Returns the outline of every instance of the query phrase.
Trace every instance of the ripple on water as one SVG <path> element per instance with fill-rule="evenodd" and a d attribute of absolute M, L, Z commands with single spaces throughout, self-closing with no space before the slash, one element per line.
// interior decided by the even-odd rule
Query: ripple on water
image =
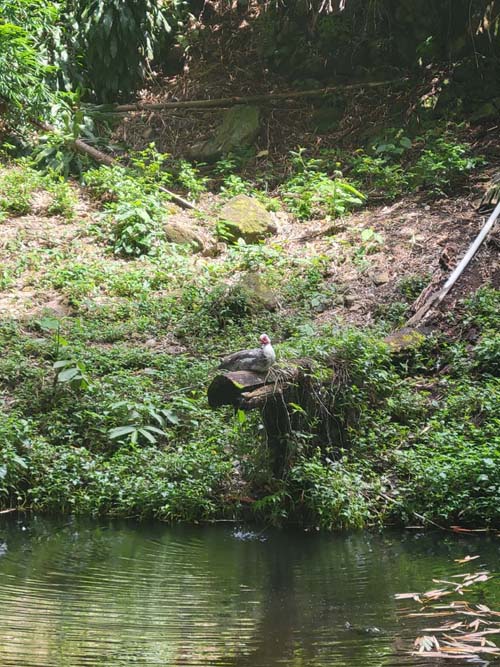
<path fill-rule="evenodd" d="M 182 529 L 118 523 L 102 526 L 77 521 L 62 526 L 45 521 L 40 525 L 34 520 L 29 530 L 21 533 L 14 523 L 5 522 L 0 542 L 7 546 L 0 563 L 0 667 L 119 667 L 126 665 L 185 665 L 205 667 L 272 667 L 283 664 L 304 667 L 367 667 L 416 664 L 406 653 L 415 629 L 397 625 L 393 592 L 426 588 L 435 572 L 448 568 L 454 551 L 463 556 L 463 549 L 458 542 L 429 555 L 428 543 L 399 536 L 390 540 L 373 535 L 321 536 L 266 531 L 266 542 L 259 541 L 259 531 L 207 529 Z"/>

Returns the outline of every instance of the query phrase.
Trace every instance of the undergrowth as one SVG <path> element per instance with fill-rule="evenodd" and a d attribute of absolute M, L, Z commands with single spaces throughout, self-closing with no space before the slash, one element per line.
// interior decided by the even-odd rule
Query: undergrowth
<path fill-rule="evenodd" d="M 330 529 L 413 522 L 416 518 L 473 525 L 497 525 L 500 500 L 499 384 L 500 348 L 498 335 L 499 291 L 484 287 L 462 305 L 459 327 L 472 343 L 431 336 L 406 353 L 394 354 L 382 340 L 385 331 L 404 322 L 408 307 L 427 282 L 427 276 L 409 276 L 399 283 L 399 300 L 379 309 L 374 327 L 355 330 L 332 323 L 316 326 L 316 314 L 343 302 L 342 288 L 331 277 L 331 256 L 307 256 L 272 243 L 257 245 L 236 242 L 216 263 L 202 255 L 193 260 L 190 248 L 168 243 L 164 231 L 170 212 L 169 197 L 161 188 L 179 188 L 194 200 L 214 185 L 197 166 L 162 155 L 153 148 L 129 156 L 127 168 L 119 165 L 85 171 L 83 182 L 99 213 L 90 220 L 78 221 L 74 188 L 55 171 L 43 172 L 22 161 L 0 172 L 0 210 L 5 219 L 32 213 L 40 192 L 48 195 L 44 214 L 77 220 L 79 234 L 92 234 L 97 250 L 80 255 L 78 234 L 72 242 L 31 248 L 21 238 L 9 244 L 10 264 L 0 272 L 0 289 L 7 291 L 24 272 L 39 272 L 41 288 L 57 291 L 71 308 L 71 317 L 38 314 L 22 322 L 5 319 L 0 323 L 0 506 L 112 516 L 134 516 L 189 521 L 226 517 Z M 298 149 L 292 156 L 291 168 L 274 198 L 257 183 L 219 163 L 215 186 L 224 199 L 241 193 L 258 197 L 270 209 L 281 203 L 300 220 L 344 216 L 373 197 L 393 198 L 418 187 L 432 196 L 454 188 L 478 162 L 467 145 L 448 133 L 410 138 L 397 129 L 348 157 L 332 151 L 313 157 Z M 216 369 L 219 353 L 255 345 L 255 331 L 272 333 L 280 360 L 309 357 L 316 363 L 318 381 L 335 368 L 327 438 L 307 414 L 287 444 L 287 468 L 277 480 L 257 414 L 208 409 L 205 389 Z M 356 241 L 350 249 L 354 266 L 363 271 L 384 243 L 384 235 L 369 227 L 355 232 Z M 290 412 L 304 409 L 290 404 Z"/>
<path fill-rule="evenodd" d="M 205 314 L 193 309 L 193 296 L 176 306 L 152 300 L 134 306 L 133 335 L 158 341 L 165 331 L 193 312 L 200 328 L 189 335 L 189 345 L 208 335 L 212 344 L 198 347 L 197 355 L 173 355 L 131 341 L 123 314 L 97 311 L 75 320 L 35 320 L 27 328 L 4 321 L 0 330 L 3 357 L 0 363 L 0 388 L 10 407 L 1 413 L 0 499 L 3 506 L 16 505 L 44 510 L 124 516 L 154 516 L 169 520 L 199 520 L 224 516 L 253 518 L 278 523 L 289 521 L 321 528 L 356 527 L 388 522 L 405 523 L 420 515 L 437 522 L 497 525 L 500 499 L 500 471 L 498 347 L 485 356 L 482 336 L 472 350 L 439 338 L 429 339 L 409 357 L 393 356 L 376 331 L 312 330 L 308 320 L 280 322 L 288 341 L 277 346 L 280 357 L 310 356 L 321 365 L 333 359 L 340 377 L 332 417 L 337 433 L 334 442 L 311 441 L 307 433 L 295 433 L 290 444 L 289 467 L 282 480 L 272 479 L 265 446 L 254 415 L 242 421 L 227 411 L 210 411 L 206 403 L 205 386 L 215 365 L 214 348 L 222 350 L 228 332 L 242 346 L 256 326 L 252 316 L 237 300 L 221 321 L 223 292 L 216 298 L 209 291 L 195 294 Z M 498 316 L 498 291 L 484 288 L 465 304 L 464 321 L 479 327 L 483 337 L 494 329 Z M 244 495 L 256 498 L 250 510 L 237 500 Z M 280 332 L 280 324 L 270 312 L 267 323 Z M 429 369 L 446 367 L 446 374 L 434 375 Z M 113 340 L 111 348 L 100 342 Z"/>

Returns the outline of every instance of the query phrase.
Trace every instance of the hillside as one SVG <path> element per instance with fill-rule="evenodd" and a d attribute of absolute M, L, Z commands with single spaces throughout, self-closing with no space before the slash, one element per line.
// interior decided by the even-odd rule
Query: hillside
<path fill-rule="evenodd" d="M 35 48 L 44 33 L 12 5 L 10 24 L 0 24 L 0 34 L 22 64 L 18 81 L 0 81 L 1 140 L 0 195 L 0 504 L 2 508 L 185 521 L 244 519 L 325 529 L 399 524 L 498 527 L 500 502 L 499 375 L 500 274 L 498 224 L 450 293 L 402 347 L 387 338 L 400 330 L 431 293 L 441 287 L 480 230 L 486 215 L 478 203 L 495 182 L 500 156 L 496 134 L 499 97 L 485 95 L 486 82 L 495 80 L 496 61 L 490 54 L 489 9 L 480 17 L 473 50 L 462 34 L 470 35 L 471 14 L 462 2 L 452 25 L 429 3 L 429 16 L 385 0 L 386 13 L 370 18 L 361 2 L 325 14 L 303 6 L 262 9 L 258 2 L 236 8 L 214 3 L 176 15 L 177 26 L 165 44 L 149 22 L 161 11 L 155 4 L 137 15 L 137 50 L 120 42 L 121 15 L 96 24 L 80 22 L 68 69 L 49 39 L 48 70 Z M 259 410 L 209 409 L 206 393 L 222 354 L 255 345 L 264 331 L 271 337 L 278 356 L 276 373 L 300 361 L 307 370 L 297 382 L 296 399 L 283 398 L 288 431 L 273 441 Z M 105 166 L 92 161 L 77 148 L 79 139 L 107 154 Z M 143 49 L 143 34 L 158 44 L 144 62 L 131 62 Z M 388 18 L 415 28 L 401 41 Z M 112 31 L 116 52 L 102 50 L 104 29 Z M 265 96 L 249 104 L 218 98 Z M 71 43 L 74 24 L 68 21 L 61 43 Z M 53 40 L 58 35 L 56 22 L 46 27 Z M 103 78 L 102 61 L 113 65 Z M 434 27 L 435 11 L 444 22 Z"/>
<path fill-rule="evenodd" d="M 156 226 L 147 255 L 124 257 L 103 208 L 113 199 L 110 172 L 100 169 L 89 188 L 43 178 L 29 167 L 10 165 L 2 170 L 5 215 L 2 224 L 2 390 L 5 475 L 1 478 L 5 505 L 121 515 L 151 515 L 174 519 L 252 516 L 275 520 L 284 517 L 327 527 L 415 519 L 414 512 L 436 521 L 497 522 L 497 371 L 498 277 L 497 248 L 494 236 L 482 249 L 440 310 L 426 324 L 426 342 L 418 349 L 392 359 L 381 338 L 404 324 L 418 295 L 429 283 L 438 286 L 475 236 L 483 218 L 476 211 L 477 193 L 488 169 L 476 170 L 469 185 L 450 198 L 411 194 L 390 203 L 369 206 L 348 216 L 300 221 L 277 199 L 272 199 L 277 232 L 259 245 L 227 245 L 217 234 L 218 209 L 230 194 L 203 193 L 194 214 L 168 204 L 165 225 L 174 222 L 195 231 L 204 249 L 171 245 Z M 307 354 L 319 361 L 333 352 L 342 360 L 348 382 L 340 388 L 336 418 L 341 434 L 337 444 L 308 441 L 307 433 L 297 433 L 290 446 L 284 480 L 273 480 L 268 469 L 268 455 L 257 415 L 208 410 L 205 393 L 221 353 L 253 344 L 264 329 L 273 337 L 280 361 Z M 22 199 L 27 205 L 15 215 L 8 208 Z"/>

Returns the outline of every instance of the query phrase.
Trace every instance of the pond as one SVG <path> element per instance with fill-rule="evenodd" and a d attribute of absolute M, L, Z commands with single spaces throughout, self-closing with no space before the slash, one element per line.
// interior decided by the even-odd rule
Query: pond
<path fill-rule="evenodd" d="M 159 523 L 101 522 L 69 518 L 10 516 L 0 517 L 0 663 L 1 667 L 161 666 L 304 667 L 380 666 L 436 664 L 409 656 L 407 652 L 423 620 L 402 618 L 397 613 L 405 604 L 393 598 L 396 592 L 421 591 L 435 587 L 431 580 L 465 570 L 453 560 L 480 553 L 477 564 L 493 571 L 500 571 L 500 538 L 461 536 L 440 532 L 402 532 L 331 534 L 315 534 L 292 530 L 266 530 L 222 524 L 215 526 L 171 527 Z M 480 602 L 500 609 L 500 592 L 493 579 L 480 588 Z"/>

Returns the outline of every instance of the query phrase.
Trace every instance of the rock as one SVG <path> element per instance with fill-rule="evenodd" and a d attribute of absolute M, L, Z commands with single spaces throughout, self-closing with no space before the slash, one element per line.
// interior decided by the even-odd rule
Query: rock
<path fill-rule="evenodd" d="M 193 249 L 194 252 L 200 252 L 204 250 L 204 245 L 203 241 L 197 233 L 187 225 L 172 221 L 166 221 L 163 228 L 167 241 L 181 245 L 190 245 Z"/>
<path fill-rule="evenodd" d="M 390 281 L 390 276 L 388 272 L 386 271 L 381 271 L 373 274 L 372 274 L 371 278 L 373 282 L 376 286 L 380 286 L 385 284 Z"/>
<path fill-rule="evenodd" d="M 408 351 L 416 349 L 422 345 L 426 338 L 426 336 L 421 332 L 411 328 L 412 327 L 405 327 L 391 334 L 384 338 L 384 342 L 388 344 L 392 353 L 396 354 L 403 351 Z"/>
<path fill-rule="evenodd" d="M 470 120 L 474 122 L 491 118 L 498 116 L 498 108 L 492 102 L 487 102 L 482 105 L 470 116 Z"/>
<path fill-rule="evenodd" d="M 255 243 L 276 232 L 276 226 L 270 214 L 259 201 L 246 195 L 238 195 L 228 201 L 222 209 L 219 215 L 219 218 L 223 232 L 224 239 L 230 242 L 235 242 L 241 237 L 246 243 Z"/>
<path fill-rule="evenodd" d="M 50 313 L 53 317 L 60 318 L 66 317 L 71 315 L 72 310 L 65 297 L 63 296 L 57 296 L 51 300 L 44 303 L 37 308 L 36 314 L 40 315 L 46 315 Z"/>
<path fill-rule="evenodd" d="M 253 144 L 258 135 L 260 126 L 260 115 L 258 107 L 241 105 L 237 105 L 227 110 L 224 114 L 222 124 L 214 137 L 194 145 L 188 150 L 188 156 L 192 159 L 207 162 L 214 162 L 223 155 L 233 151 L 247 148 Z"/>
<path fill-rule="evenodd" d="M 256 312 L 264 310 L 272 311 L 276 310 L 279 304 L 279 299 L 277 294 L 273 290 L 263 283 L 259 274 L 255 272 L 248 272 L 242 276 L 236 284 L 236 288 L 245 296 L 248 305 L 251 311 Z"/>
<path fill-rule="evenodd" d="M 355 305 L 356 300 L 355 296 L 350 294 L 346 294 L 345 296 L 344 294 L 344 305 L 346 308 L 350 308 Z"/>

